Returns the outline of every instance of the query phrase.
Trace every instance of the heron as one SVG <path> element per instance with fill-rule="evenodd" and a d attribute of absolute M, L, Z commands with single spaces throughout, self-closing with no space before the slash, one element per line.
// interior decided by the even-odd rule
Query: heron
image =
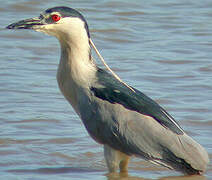
<path fill-rule="evenodd" d="M 82 121 L 89 135 L 98 143 L 102 144 L 104 148 L 104 156 L 109 173 L 118 172 L 128 172 L 128 164 L 132 156 L 134 156 L 185 174 L 202 174 L 206 171 L 209 160 L 208 154 L 204 148 L 187 134 L 167 111 L 156 102 L 139 90 L 128 85 L 106 70 L 97 66 L 94 59 L 91 54 L 91 49 L 95 46 L 91 40 L 88 24 L 82 14 L 73 8 L 62 6 L 57 6 L 46 10 L 41 13 L 39 17 L 22 20 L 7 26 L 8 29 L 30 29 L 56 37 L 60 41 L 61 55 L 57 73 L 57 79 L 60 90 L 64 96 L 71 105 Z"/>

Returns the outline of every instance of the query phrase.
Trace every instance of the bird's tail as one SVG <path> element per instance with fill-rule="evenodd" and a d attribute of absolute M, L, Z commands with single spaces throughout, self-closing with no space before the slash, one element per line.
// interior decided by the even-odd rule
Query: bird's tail
<path fill-rule="evenodd" d="M 178 135 L 178 143 L 174 144 L 176 145 L 168 148 L 163 146 L 163 150 L 162 159 L 155 159 L 153 160 L 154 162 L 175 170 L 180 171 L 186 174 L 201 174 L 205 172 L 206 171 L 209 160 L 208 154 L 202 146 L 196 142 L 186 134 L 182 135 Z"/>

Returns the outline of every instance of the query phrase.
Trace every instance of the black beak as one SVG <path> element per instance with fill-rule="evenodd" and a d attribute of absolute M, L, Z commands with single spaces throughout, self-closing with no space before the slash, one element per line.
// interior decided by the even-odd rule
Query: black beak
<path fill-rule="evenodd" d="M 41 22 L 43 21 L 39 18 L 37 16 L 36 18 L 32 18 L 24 20 L 19 21 L 15 23 L 13 23 L 7 26 L 6 28 L 9 29 L 37 29 L 35 28 L 41 25 L 43 25 L 45 24 Z"/>

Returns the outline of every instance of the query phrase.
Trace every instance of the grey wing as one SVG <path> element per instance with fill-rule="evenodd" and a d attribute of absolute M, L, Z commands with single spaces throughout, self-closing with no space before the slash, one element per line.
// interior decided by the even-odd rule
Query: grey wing
<path fill-rule="evenodd" d="M 95 110 L 92 114 L 92 118 L 88 118 L 93 122 L 87 123 L 90 127 L 86 127 L 89 133 L 94 139 L 103 144 L 106 144 L 113 148 L 129 155 L 134 155 L 167 167 L 178 170 L 183 171 L 187 173 L 197 173 L 200 171 L 205 171 L 208 161 L 208 156 L 206 151 L 197 143 L 185 133 L 178 135 L 170 130 L 161 125 L 158 121 L 155 121 L 152 117 L 133 111 L 127 109 L 123 106 L 119 104 L 113 104 L 109 102 L 101 100 L 97 97 L 92 103 L 96 107 Z"/>
<path fill-rule="evenodd" d="M 156 103 L 138 90 L 134 93 L 112 77 L 104 74 L 105 72 L 101 70 L 100 74 L 98 75 L 99 79 L 98 84 L 91 87 L 92 97 L 90 102 L 93 108 L 87 111 L 90 112 L 90 116 L 84 117 L 84 121 L 91 121 L 88 123 L 84 122 L 85 125 L 90 135 L 100 143 L 107 144 L 113 148 L 130 155 L 140 156 L 145 159 L 164 165 L 171 168 L 182 169 L 182 164 L 183 164 L 185 171 L 193 171 L 193 168 L 202 170 L 205 169 L 205 163 L 207 160 L 207 154 L 203 148 L 184 133 L 180 127 L 168 113 Z M 202 157 L 202 161 L 200 164 L 197 157 Z M 191 147 L 194 153 L 187 151 Z"/>
<path fill-rule="evenodd" d="M 163 108 L 150 98 L 141 92 L 136 89 L 133 88 L 135 92 L 132 91 L 123 84 L 117 80 L 112 76 L 103 70 L 99 69 L 98 74 L 97 72 L 98 81 L 97 85 L 92 86 L 91 89 L 95 96 L 105 101 L 107 101 L 113 104 L 120 104 L 126 108 L 132 111 L 135 111 L 148 116 L 152 117 L 153 120 L 157 121 L 163 126 L 169 129 L 175 133 L 178 134 L 183 134 L 183 130 L 182 129 L 174 119 L 173 117 L 166 112 Z"/>

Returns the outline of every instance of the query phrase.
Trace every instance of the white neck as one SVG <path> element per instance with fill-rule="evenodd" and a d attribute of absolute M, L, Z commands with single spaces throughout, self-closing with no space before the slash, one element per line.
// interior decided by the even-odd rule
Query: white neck
<path fill-rule="evenodd" d="M 75 17 L 65 17 L 56 23 L 45 25 L 40 28 L 35 30 L 38 31 L 43 32 L 56 37 L 59 41 L 61 46 L 61 56 L 57 74 L 57 78 L 60 89 L 65 97 L 70 102 L 77 113 L 80 114 L 79 109 L 79 104 L 82 100 L 87 98 L 89 90 L 88 90 L 92 83 L 95 79 L 97 69 L 94 63 L 91 58 L 90 52 L 90 46 L 87 31 L 85 27 L 85 23 L 82 19 Z"/>
<path fill-rule="evenodd" d="M 83 87 L 89 86 L 90 79 L 95 76 L 96 69 L 95 65 L 91 59 L 90 50 L 90 46 L 87 32 L 85 26 L 85 22 L 79 18 L 75 17 L 66 17 L 61 19 L 58 23 L 46 25 L 39 29 L 35 30 L 40 31 L 56 37 L 59 41 L 61 46 L 61 53 L 60 64 L 58 70 L 58 77 L 60 81 L 64 81 L 64 79 L 68 78 L 76 84 L 80 86 L 85 86 Z"/>
<path fill-rule="evenodd" d="M 64 73 L 60 75 L 63 76 L 69 76 L 73 82 L 82 87 L 84 87 L 89 86 L 89 82 L 91 82 L 91 79 L 95 77 L 96 67 L 94 63 L 91 59 L 90 50 L 89 40 L 87 36 L 87 33 L 83 32 L 82 31 L 79 35 L 80 31 L 76 36 L 70 35 L 72 36 L 61 36 L 63 37 L 59 39 L 61 46 L 61 57 L 58 72 L 62 72 Z"/>
<path fill-rule="evenodd" d="M 84 97 L 85 94 L 86 96 L 87 89 L 88 89 L 95 78 L 96 70 L 96 66 L 90 58 L 90 46 L 88 41 L 88 37 L 86 40 L 82 38 L 78 38 L 80 39 L 74 41 L 73 39 L 71 40 L 67 38 L 65 39 L 58 39 L 60 40 L 61 48 L 61 57 L 59 67 L 58 66 L 57 78 L 59 86 L 63 94 L 66 98 L 72 105 L 76 112 L 80 115 L 79 109 L 78 106 L 80 100 L 79 99 Z"/>

